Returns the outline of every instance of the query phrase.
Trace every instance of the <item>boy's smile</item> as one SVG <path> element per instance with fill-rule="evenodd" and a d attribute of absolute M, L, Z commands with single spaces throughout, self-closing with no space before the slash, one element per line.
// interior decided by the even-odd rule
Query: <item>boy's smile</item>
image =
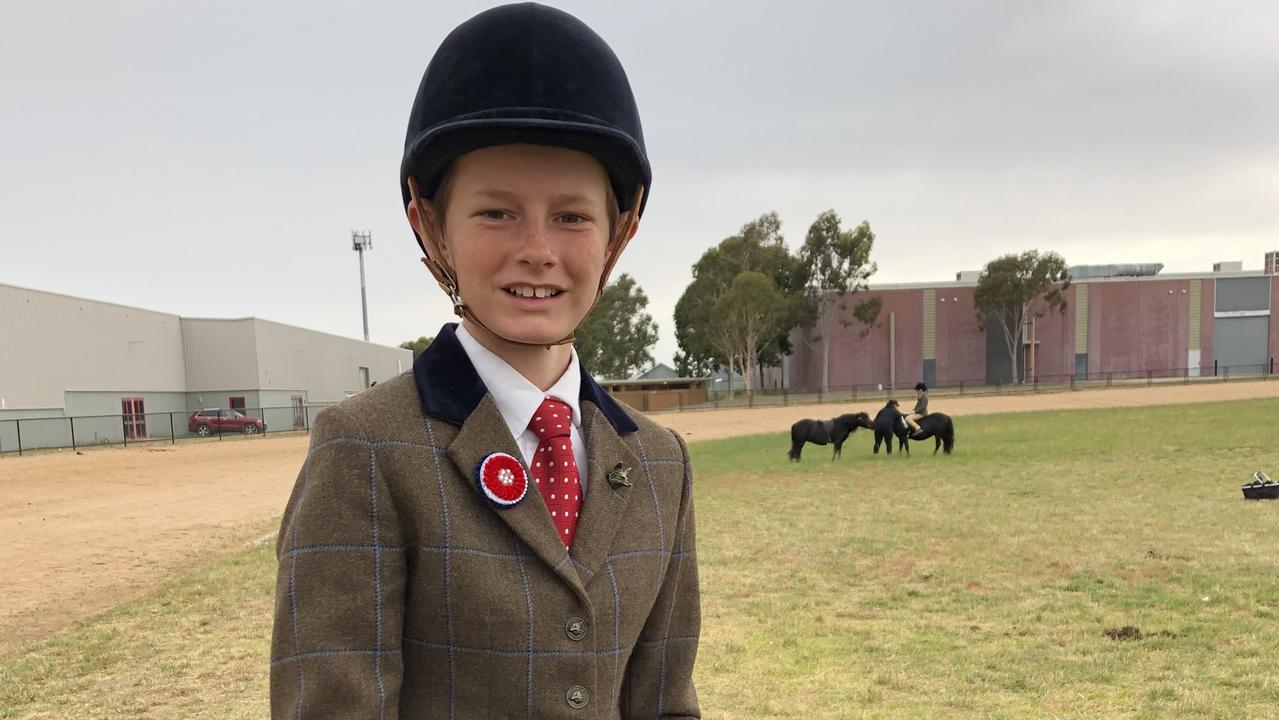
<path fill-rule="evenodd" d="M 506 288 L 508 292 L 518 297 L 531 298 L 541 298 L 554 297 L 563 291 L 557 288 L 540 287 L 536 287 L 521 285 Z"/>

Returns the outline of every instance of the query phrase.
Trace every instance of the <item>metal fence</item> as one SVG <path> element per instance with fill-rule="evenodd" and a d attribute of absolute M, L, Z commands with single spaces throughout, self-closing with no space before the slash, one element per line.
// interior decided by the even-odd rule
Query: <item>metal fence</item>
<path fill-rule="evenodd" d="M 1274 380 L 1275 364 L 1272 358 L 1267 363 L 1242 365 L 1217 365 L 1205 367 L 1131 370 L 1053 375 L 1037 375 L 1015 384 L 989 383 L 985 379 L 949 380 L 927 384 L 931 396 L 969 396 L 1030 393 L 1118 386 L 1227 382 L 1234 380 Z M 901 395 L 904 403 L 913 394 L 914 380 L 894 386 L 891 382 L 831 386 L 824 390 L 819 387 L 759 388 L 751 391 L 737 390 L 731 395 L 726 391 L 710 391 L 708 402 L 695 405 L 680 403 L 677 410 L 715 409 L 725 407 L 744 407 L 884 400 Z"/>
<path fill-rule="evenodd" d="M 220 440 L 227 436 L 258 435 L 256 424 L 231 428 L 218 424 L 202 424 L 193 412 L 157 412 L 92 416 L 0 419 L 0 455 L 35 450 L 168 441 L 174 443 L 181 438 Z M 1272 358 L 1268 363 L 1197 368 L 1150 369 L 1083 374 L 1036 376 L 1016 384 L 988 384 L 985 379 L 945 381 L 928 385 L 932 397 L 1013 394 L 1118 386 L 1227 382 L 1233 380 L 1269 380 L 1275 376 L 1275 364 Z M 878 401 L 904 393 L 908 401 L 914 382 L 894 387 L 891 383 L 833 386 L 829 388 L 764 388 L 733 393 L 711 391 L 707 403 L 686 403 L 681 392 L 676 407 L 656 412 L 800 404 Z M 332 403 L 240 410 L 245 416 L 262 420 L 264 434 L 284 432 L 309 432 L 315 413 Z M 636 408 L 650 412 L 644 397 Z"/>
<path fill-rule="evenodd" d="M 309 404 L 298 406 L 238 409 L 246 420 L 230 423 L 195 417 L 195 411 L 133 413 L 93 416 L 0 419 L 0 454 L 21 453 L 29 450 L 69 448 L 75 450 L 85 447 L 164 442 L 175 443 L 179 439 L 207 440 L 218 441 L 228 436 L 248 436 L 290 432 L 309 432 L 316 413 L 330 404 Z"/>

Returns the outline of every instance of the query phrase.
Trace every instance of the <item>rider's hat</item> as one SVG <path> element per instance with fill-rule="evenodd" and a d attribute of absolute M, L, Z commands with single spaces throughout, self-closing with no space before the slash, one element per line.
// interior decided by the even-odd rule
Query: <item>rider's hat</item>
<path fill-rule="evenodd" d="M 410 199 L 409 178 L 413 178 L 422 197 L 432 199 L 449 164 L 463 153 L 494 145 L 525 143 L 561 147 L 590 153 L 605 167 L 622 211 L 638 200 L 639 215 L 643 211 L 651 176 L 638 109 L 624 69 L 609 45 L 583 22 L 562 11 L 532 2 L 495 7 L 466 21 L 446 37 L 429 64 L 419 86 L 409 120 L 400 174 L 401 191 L 406 206 Z"/>

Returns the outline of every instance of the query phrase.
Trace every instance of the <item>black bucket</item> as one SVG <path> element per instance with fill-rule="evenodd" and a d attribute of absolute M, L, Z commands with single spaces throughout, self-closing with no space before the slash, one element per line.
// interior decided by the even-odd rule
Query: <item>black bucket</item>
<path fill-rule="evenodd" d="M 1257 471 L 1254 475 L 1253 482 L 1240 486 L 1245 499 L 1255 500 L 1266 499 L 1279 499 L 1279 483 L 1273 482 L 1263 471 Z"/>

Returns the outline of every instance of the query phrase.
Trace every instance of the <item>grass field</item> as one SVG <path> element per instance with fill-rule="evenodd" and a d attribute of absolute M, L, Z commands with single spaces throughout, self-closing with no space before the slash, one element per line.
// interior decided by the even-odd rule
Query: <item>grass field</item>
<path fill-rule="evenodd" d="M 1279 718 L 1279 502 L 1244 502 L 1237 487 L 1257 469 L 1279 470 L 1273 425 L 1279 401 L 1266 400 L 1243 407 L 1238 403 L 957 418 L 957 454 L 932 457 L 930 443 L 910 459 L 869 455 L 869 434 L 855 433 L 836 464 L 826 448 L 808 447 L 800 465 L 786 461 L 787 439 L 779 434 L 693 444 L 704 618 L 697 680 L 706 718 Z M 269 542 L 181 579 L 165 590 L 96 617 L 52 640 L 0 658 L 0 718 L 259 718 L 266 715 L 266 676 L 274 562 Z"/>

